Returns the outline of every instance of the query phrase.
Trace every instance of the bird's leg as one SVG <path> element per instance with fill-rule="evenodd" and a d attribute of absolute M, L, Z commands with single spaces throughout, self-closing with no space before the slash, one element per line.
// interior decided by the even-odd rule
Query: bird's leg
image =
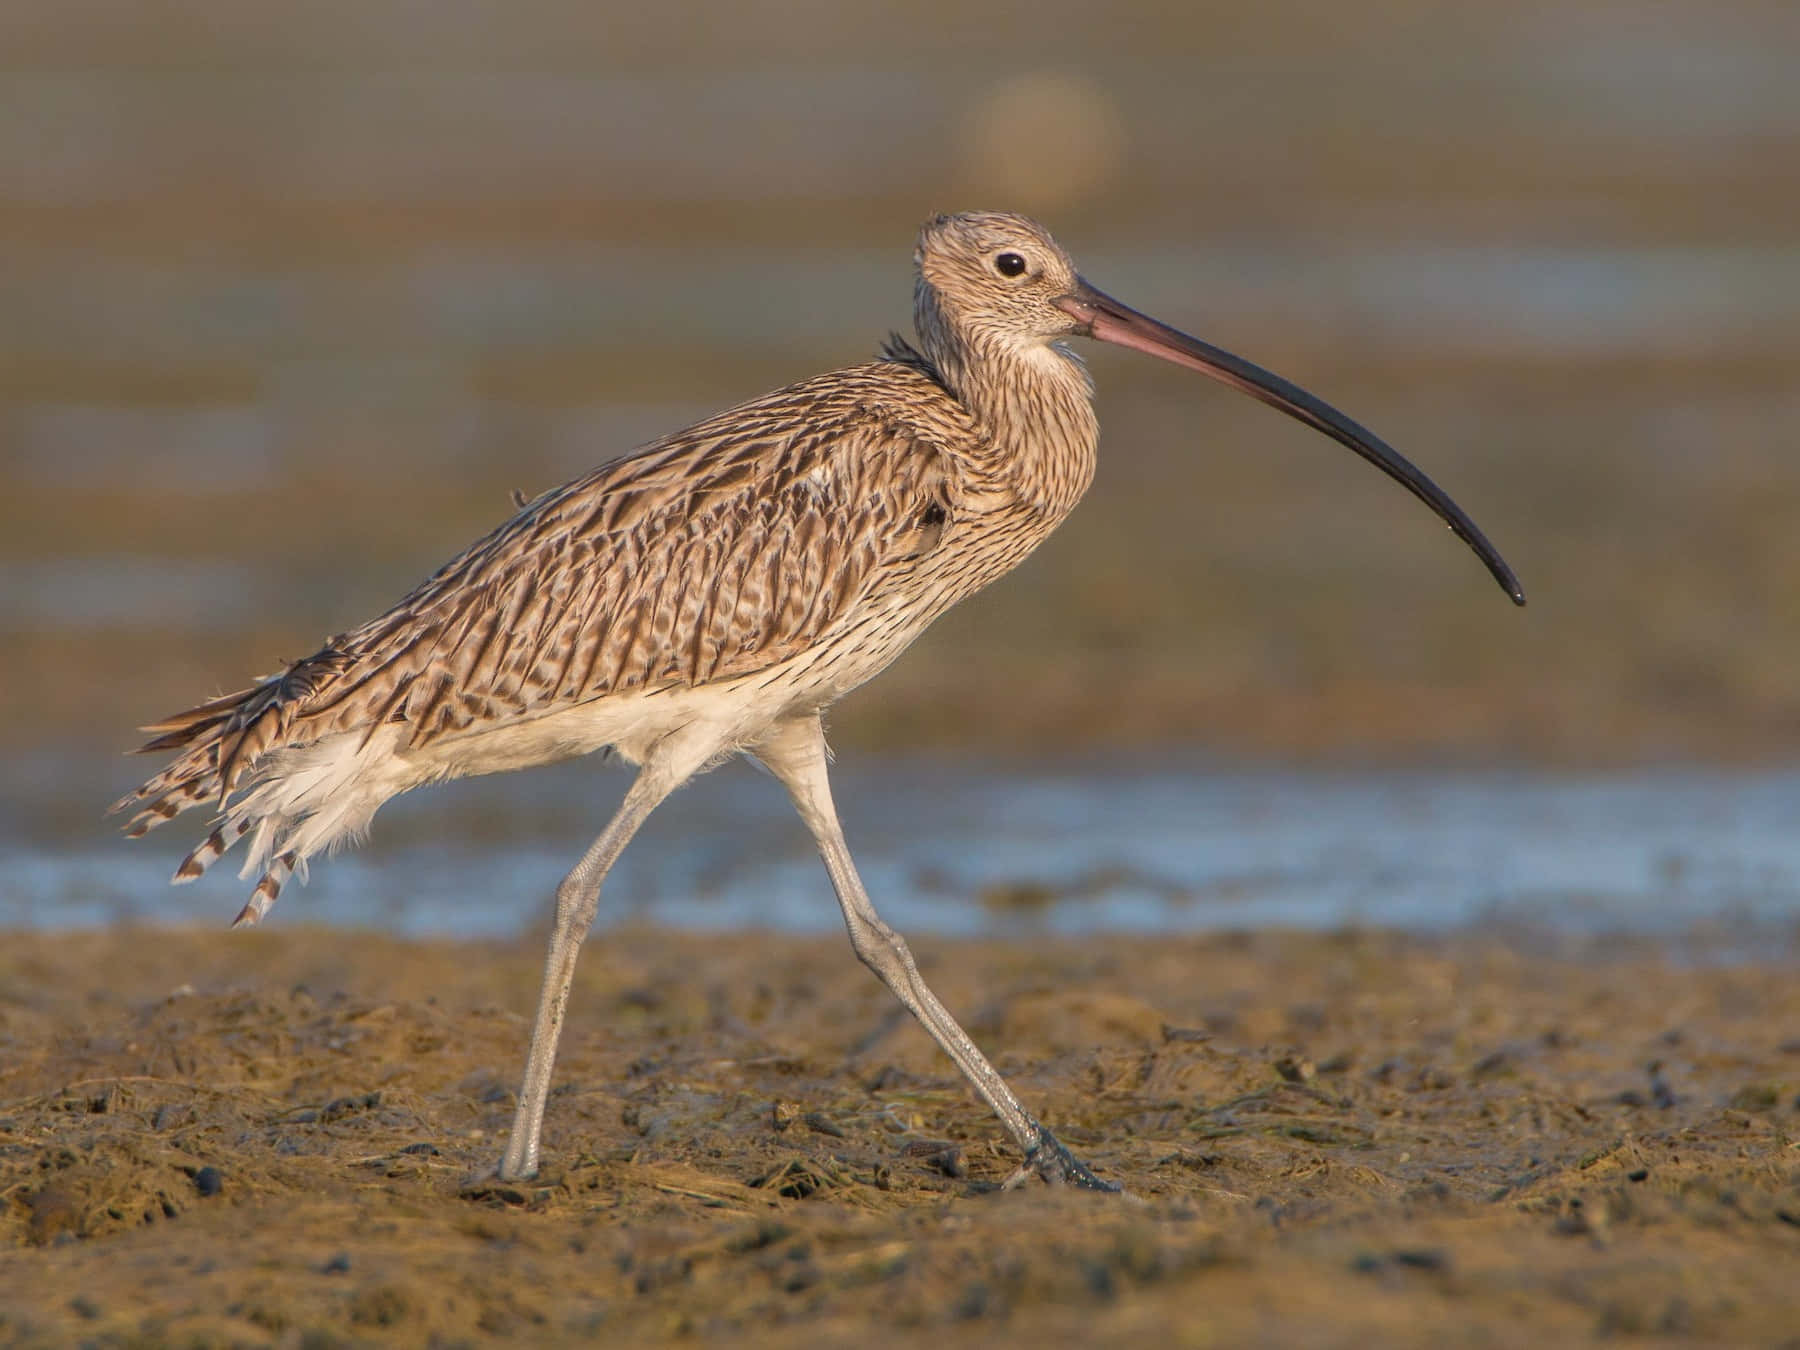
<path fill-rule="evenodd" d="M 497 1175 L 504 1181 L 529 1180 L 538 1172 L 541 1130 L 554 1061 L 579 949 L 596 916 L 602 884 L 613 863 L 647 816 L 682 781 L 647 765 L 639 774 L 611 822 L 557 888 L 555 918 L 537 1015 L 512 1129 Z"/>
<path fill-rule="evenodd" d="M 1026 1165 L 1047 1181 L 1106 1191 L 1118 1191 L 1118 1185 L 1101 1181 L 1027 1111 L 1008 1085 L 923 981 L 905 940 L 880 918 L 860 881 L 844 838 L 829 788 L 826 746 L 816 714 L 783 722 L 753 752 L 786 786 L 797 809 L 815 839 L 836 891 L 855 954 L 885 983 L 959 1067 L 1024 1152 Z"/>

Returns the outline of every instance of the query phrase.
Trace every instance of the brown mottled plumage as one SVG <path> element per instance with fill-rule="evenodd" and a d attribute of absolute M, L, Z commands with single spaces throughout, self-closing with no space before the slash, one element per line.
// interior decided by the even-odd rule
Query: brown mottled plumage
<path fill-rule="evenodd" d="M 536 764 L 608 747 L 641 768 L 624 808 L 558 891 L 558 921 L 525 1083 L 501 1175 L 530 1176 L 568 982 L 606 870 L 647 812 L 685 778 L 736 750 L 756 754 L 783 780 L 820 845 L 858 951 L 953 1056 L 1044 1177 L 1100 1186 L 1023 1108 L 919 979 L 903 942 L 880 922 L 856 878 L 830 803 L 818 715 L 885 666 L 947 608 L 1018 565 L 1073 508 L 1091 480 L 1098 432 L 1086 370 L 1062 340 L 1087 335 L 1153 352 L 1231 383 L 1318 427 L 1373 460 L 1433 506 L 1508 585 L 1504 564 L 1442 494 L 1372 436 L 1292 386 L 1127 309 L 1088 287 L 1044 229 L 1015 215 L 973 213 L 933 219 L 919 234 L 915 304 L 918 348 L 893 338 L 879 360 L 804 381 L 712 417 L 538 497 L 383 614 L 256 685 L 152 725 L 146 751 L 179 751 L 170 765 L 117 805 L 140 808 L 126 831 L 137 836 L 206 801 L 219 804 L 213 831 L 180 865 L 175 880 L 191 880 L 248 834 L 246 874 L 261 873 L 238 922 L 255 923 L 312 855 L 361 834 L 383 800 L 425 782 Z"/>
<path fill-rule="evenodd" d="M 427 580 L 392 609 L 250 688 L 145 728 L 162 734 L 144 750 L 187 749 L 183 757 L 129 798 L 151 803 L 133 827 L 156 823 L 170 793 L 198 786 L 182 807 L 230 793 L 268 752 L 350 732 L 366 739 L 385 725 L 404 727 L 396 748 L 402 754 L 511 719 L 535 717 L 617 693 L 711 684 L 781 664 L 852 625 L 860 601 L 926 581 L 921 559 L 941 542 L 960 480 L 982 476 L 978 460 L 952 466 L 941 443 L 970 431 L 954 404 L 917 367 L 887 362 L 836 372 L 739 406 L 541 496 Z M 906 404 L 942 403 L 943 428 L 906 423 Z"/>

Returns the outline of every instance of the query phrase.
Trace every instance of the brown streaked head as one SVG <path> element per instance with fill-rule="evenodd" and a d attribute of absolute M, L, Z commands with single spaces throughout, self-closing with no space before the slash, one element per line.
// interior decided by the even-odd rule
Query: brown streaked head
<path fill-rule="evenodd" d="M 1072 261 L 1043 226 L 1023 216 L 994 212 L 969 212 L 934 217 L 920 229 L 915 252 L 922 306 L 932 310 L 965 341 L 977 345 L 996 340 L 1010 346 L 1037 345 L 1075 334 L 1079 328 L 1056 302 L 1081 283 Z"/>

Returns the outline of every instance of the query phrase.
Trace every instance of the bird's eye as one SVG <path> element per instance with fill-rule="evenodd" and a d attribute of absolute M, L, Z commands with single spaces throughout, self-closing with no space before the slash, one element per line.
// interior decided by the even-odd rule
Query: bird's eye
<path fill-rule="evenodd" d="M 1011 278 L 1019 276 L 1027 270 L 1027 263 L 1023 255 L 1009 251 L 998 254 L 994 259 L 994 265 L 997 272 L 1003 276 Z"/>

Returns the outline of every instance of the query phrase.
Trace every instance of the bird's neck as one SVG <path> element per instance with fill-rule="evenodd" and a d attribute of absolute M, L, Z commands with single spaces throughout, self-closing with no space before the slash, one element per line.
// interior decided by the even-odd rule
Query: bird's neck
<path fill-rule="evenodd" d="M 974 340 L 932 341 L 937 334 L 921 325 L 925 354 L 942 382 L 982 427 L 993 455 L 992 471 L 1006 478 L 1012 490 L 1039 509 L 1059 517 L 1075 506 L 1093 478 L 1098 434 L 1091 379 L 1078 357 L 1061 346 Z"/>

